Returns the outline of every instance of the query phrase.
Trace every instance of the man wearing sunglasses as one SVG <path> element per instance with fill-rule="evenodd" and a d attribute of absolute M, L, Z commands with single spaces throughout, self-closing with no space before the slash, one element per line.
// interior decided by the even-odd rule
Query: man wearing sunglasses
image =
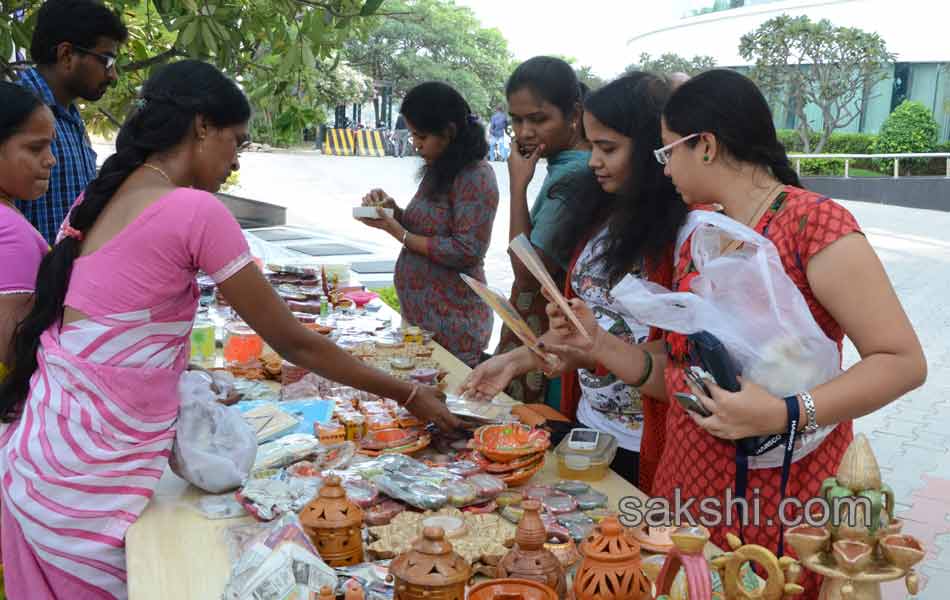
<path fill-rule="evenodd" d="M 96 175 L 96 154 L 91 147 L 84 123 L 74 102 L 78 99 L 93 102 L 100 99 L 117 78 L 116 61 L 119 46 L 127 40 L 128 32 L 118 15 L 96 0 L 48 0 L 39 8 L 30 49 L 31 57 L 36 66 L 21 73 L 20 84 L 30 89 L 50 107 L 56 120 L 52 151 L 57 163 L 52 170 L 48 193 L 36 201 L 15 203 L 19 209 L 50 244 L 54 243 L 60 226 L 73 202 Z"/>

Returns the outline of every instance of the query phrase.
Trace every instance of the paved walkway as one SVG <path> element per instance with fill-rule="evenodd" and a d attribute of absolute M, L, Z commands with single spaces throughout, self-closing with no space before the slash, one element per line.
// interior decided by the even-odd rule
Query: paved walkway
<path fill-rule="evenodd" d="M 905 530 L 923 540 L 930 553 L 920 569 L 924 588 L 918 598 L 940 600 L 950 597 L 950 398 L 950 312 L 946 308 L 950 292 L 950 213 L 844 202 L 856 216 L 882 260 L 924 346 L 930 364 L 927 385 L 873 414 L 858 420 L 855 429 L 868 435 L 882 467 L 884 480 L 895 490 L 899 515 L 906 520 Z M 351 218 L 350 210 L 370 188 L 382 187 L 405 206 L 416 188 L 417 159 L 325 157 L 314 153 L 252 154 L 244 157 L 240 185 L 233 193 L 288 207 L 288 222 L 374 246 L 382 253 L 395 257 L 399 244 L 381 232 L 367 228 Z M 486 266 L 490 284 L 501 290 L 509 290 L 512 278 L 506 250 L 509 202 L 506 166 L 494 163 L 502 195 Z M 907 598 L 902 583 L 885 587 L 886 598 Z M 845 352 L 846 366 L 858 360 L 855 350 L 848 343 Z M 534 196 L 545 171 L 541 164 L 529 195 Z"/>

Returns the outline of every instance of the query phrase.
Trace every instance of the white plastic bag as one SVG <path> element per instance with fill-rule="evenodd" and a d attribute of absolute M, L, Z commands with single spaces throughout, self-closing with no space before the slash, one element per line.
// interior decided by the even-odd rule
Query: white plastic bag
<path fill-rule="evenodd" d="M 764 387 L 775 396 L 784 397 L 811 389 L 836 377 L 841 372 L 838 346 L 826 336 L 812 315 L 803 296 L 785 271 L 777 250 L 772 242 L 751 229 L 723 215 L 709 211 L 693 211 L 679 234 L 676 256 L 691 233 L 691 255 L 698 274 L 691 283 L 691 292 L 673 292 L 654 283 L 628 275 L 611 291 L 611 295 L 644 324 L 683 334 L 705 330 L 716 336 L 741 366 L 743 377 Z M 814 434 L 799 436 L 793 460 L 798 460 L 818 446 L 832 428 L 824 427 Z M 750 468 L 772 468 L 781 465 L 783 448 L 779 447 L 760 456 L 750 458 Z M 722 249 L 731 240 L 744 242 L 740 249 L 722 256 Z"/>
<path fill-rule="evenodd" d="M 207 374 L 196 371 L 187 371 L 180 377 L 179 390 L 181 401 L 176 436 L 170 464 L 176 474 L 197 487 L 212 493 L 219 493 L 237 488 L 248 475 L 256 457 L 257 441 L 253 430 L 236 410 L 231 410 L 217 402 Z"/>

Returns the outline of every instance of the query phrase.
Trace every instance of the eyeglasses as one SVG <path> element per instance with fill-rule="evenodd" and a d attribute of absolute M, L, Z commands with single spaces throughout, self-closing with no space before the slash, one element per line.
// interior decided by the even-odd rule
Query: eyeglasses
<path fill-rule="evenodd" d="M 672 149 L 678 145 L 698 136 L 702 134 L 698 133 L 694 133 L 687 136 L 683 137 L 668 145 L 658 149 L 654 150 L 654 155 L 659 164 L 666 166 L 671 158 Z"/>
<path fill-rule="evenodd" d="M 106 71 L 112 70 L 116 66 L 117 58 L 113 56 L 99 53 L 89 49 L 73 44 L 74 48 L 82 53 L 95 57 L 103 66 Z"/>

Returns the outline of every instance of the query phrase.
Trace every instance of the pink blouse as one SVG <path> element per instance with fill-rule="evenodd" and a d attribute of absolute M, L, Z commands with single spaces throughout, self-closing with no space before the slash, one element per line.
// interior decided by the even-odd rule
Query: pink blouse
<path fill-rule="evenodd" d="M 36 229 L 18 212 L 5 204 L 0 203 L 0 276 L 0 295 L 23 293 L 30 293 L 34 292 L 37 272 L 44 255 L 48 252 L 49 246 Z"/>
<path fill-rule="evenodd" d="M 177 188 L 144 209 L 137 218 L 99 249 L 75 260 L 65 301 L 66 305 L 91 317 L 120 314 L 145 309 L 152 309 L 154 318 L 163 321 L 189 320 L 193 318 L 198 292 L 195 277 L 198 270 L 204 271 L 218 283 L 226 280 L 252 261 L 247 243 L 235 218 L 219 200 L 209 193 L 188 188 Z"/>

